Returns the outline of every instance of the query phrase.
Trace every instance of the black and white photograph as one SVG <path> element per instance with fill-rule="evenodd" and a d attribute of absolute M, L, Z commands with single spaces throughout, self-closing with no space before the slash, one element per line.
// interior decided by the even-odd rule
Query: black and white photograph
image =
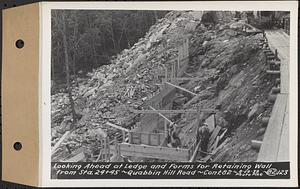
<path fill-rule="evenodd" d="M 289 71 L 289 45 L 290 11 L 199 11 L 123 10 L 51 10 L 51 162 L 257 162 L 271 162 L 289 161 L 289 125 L 288 121 Z"/>

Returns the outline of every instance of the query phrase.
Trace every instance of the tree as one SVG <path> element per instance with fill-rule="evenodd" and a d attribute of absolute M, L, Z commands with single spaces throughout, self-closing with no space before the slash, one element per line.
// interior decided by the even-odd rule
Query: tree
<path fill-rule="evenodd" d="M 66 75 L 66 79 L 68 96 L 71 108 L 72 116 L 73 119 L 72 124 L 72 128 L 70 129 L 74 129 L 76 121 L 77 121 L 77 115 L 75 111 L 75 104 L 72 96 L 72 92 L 70 80 L 70 75 L 69 60 L 69 56 L 67 39 L 66 35 L 67 33 L 65 17 L 65 13 L 62 13 L 62 28 L 61 33 L 63 41 L 63 45 L 65 61 Z"/>

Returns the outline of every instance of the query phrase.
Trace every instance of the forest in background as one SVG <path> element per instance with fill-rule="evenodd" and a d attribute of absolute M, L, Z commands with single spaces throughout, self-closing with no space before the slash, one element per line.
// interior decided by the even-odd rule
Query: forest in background
<path fill-rule="evenodd" d="M 63 86 L 69 82 L 73 82 L 71 78 L 84 77 L 86 73 L 102 65 L 109 64 L 112 57 L 120 52 L 124 49 L 129 48 L 137 42 L 149 29 L 159 19 L 163 17 L 169 11 L 119 10 L 52 10 L 52 32 L 52 41 L 51 72 L 52 88 L 64 88 Z"/>

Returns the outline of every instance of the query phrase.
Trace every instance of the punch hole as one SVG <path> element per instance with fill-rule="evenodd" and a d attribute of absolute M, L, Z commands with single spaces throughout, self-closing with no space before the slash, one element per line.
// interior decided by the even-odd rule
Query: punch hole
<path fill-rule="evenodd" d="M 13 146 L 16 151 L 18 151 L 22 149 L 22 144 L 19 142 L 15 142 Z"/>
<path fill-rule="evenodd" d="M 20 39 L 16 41 L 16 47 L 20 49 L 24 47 L 24 41 Z"/>

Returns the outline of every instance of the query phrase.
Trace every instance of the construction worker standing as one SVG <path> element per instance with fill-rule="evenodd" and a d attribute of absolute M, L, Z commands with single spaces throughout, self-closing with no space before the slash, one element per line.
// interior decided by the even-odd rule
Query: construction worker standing
<path fill-rule="evenodd" d="M 171 143 L 173 148 L 177 148 L 181 146 L 181 141 L 179 137 L 177 131 L 176 133 L 175 128 L 171 134 Z"/>
<path fill-rule="evenodd" d="M 208 124 L 204 121 L 206 120 L 202 120 L 202 122 L 200 123 L 196 133 L 197 142 L 201 141 L 200 144 L 201 150 L 207 152 L 207 150 L 209 139 L 209 131 Z"/>

